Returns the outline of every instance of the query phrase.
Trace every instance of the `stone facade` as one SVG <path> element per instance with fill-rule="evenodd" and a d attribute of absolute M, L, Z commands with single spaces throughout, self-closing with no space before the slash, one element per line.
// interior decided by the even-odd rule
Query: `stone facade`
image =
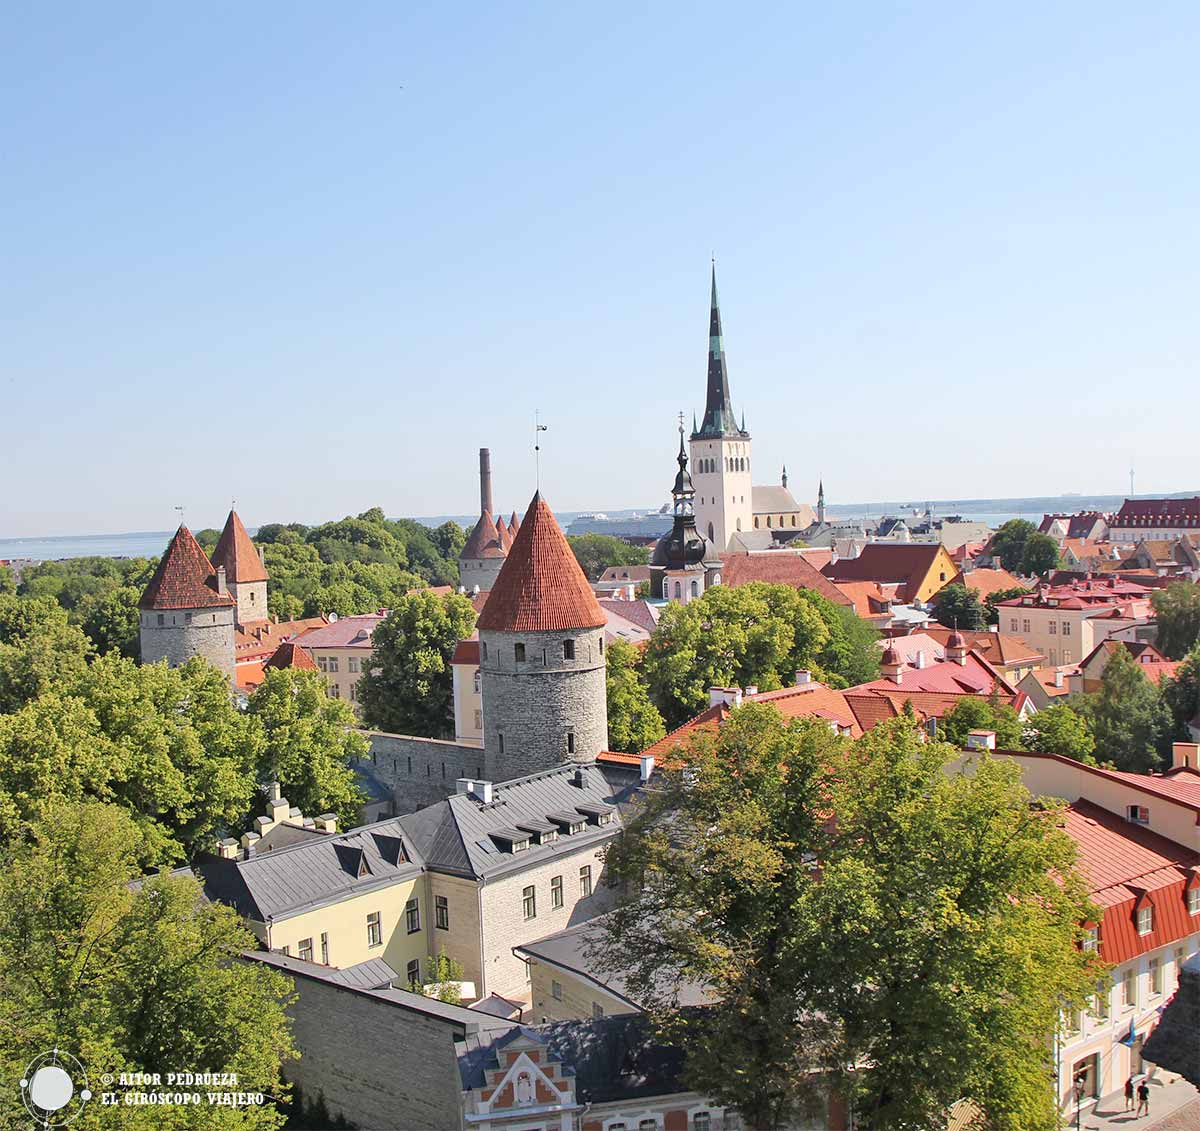
<path fill-rule="evenodd" d="M 608 745 L 604 635 L 603 627 L 544 632 L 480 632 L 480 662 L 483 702 L 485 778 L 495 781 L 507 780 L 572 762 L 592 762 Z"/>
<path fill-rule="evenodd" d="M 363 731 L 370 744 L 374 775 L 393 789 L 396 814 L 410 813 L 454 794 L 456 779 L 465 777 L 480 779 L 485 777 L 484 751 L 477 746 L 441 740 L 371 731 Z"/>
<path fill-rule="evenodd" d="M 169 666 L 178 667 L 194 656 L 201 656 L 220 670 L 232 681 L 235 667 L 234 608 L 230 606 L 191 610 L 171 609 L 159 612 L 144 609 L 140 611 L 140 636 L 141 662 L 147 664 L 166 660 Z"/>
<path fill-rule="evenodd" d="M 481 592 L 490 592 L 506 559 L 502 557 L 474 558 L 463 557 L 459 559 L 460 583 L 470 595 L 476 588 Z"/>
<path fill-rule="evenodd" d="M 236 623 L 240 625 L 268 619 L 268 604 L 267 581 L 265 579 L 258 581 L 237 583 L 232 581 L 228 583 L 229 594 L 238 602 L 235 611 Z"/>

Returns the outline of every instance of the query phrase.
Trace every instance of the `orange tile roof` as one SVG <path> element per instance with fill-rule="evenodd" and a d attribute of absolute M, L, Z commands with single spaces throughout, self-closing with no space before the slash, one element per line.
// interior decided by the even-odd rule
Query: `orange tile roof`
<path fill-rule="evenodd" d="M 225 566 L 227 582 L 236 583 L 248 583 L 268 580 L 268 575 L 261 559 L 236 511 L 231 510 L 212 556 L 213 567 Z"/>
<path fill-rule="evenodd" d="M 722 703 L 708 708 L 642 751 L 643 755 L 653 756 L 661 765 L 663 759 L 686 747 L 697 733 L 707 730 L 712 731 L 729 716 L 732 709 Z"/>
<path fill-rule="evenodd" d="M 506 553 L 511 549 L 513 539 L 504 520 L 503 516 L 498 516 L 495 522 L 498 540 L 501 547 Z"/>
<path fill-rule="evenodd" d="M 500 544 L 495 523 L 490 513 L 485 511 L 481 515 L 466 542 L 460 554 L 461 558 L 476 560 L 486 558 L 505 557 L 505 552 Z"/>
<path fill-rule="evenodd" d="M 1027 588 L 1018 577 L 1001 568 L 979 568 L 956 576 L 949 584 L 963 584 L 966 588 L 976 590 L 981 601 L 993 593 L 1015 588 Z"/>
<path fill-rule="evenodd" d="M 232 595 L 218 593 L 216 573 L 213 565 L 188 528 L 182 524 L 173 538 L 139 601 L 139 608 L 149 610 L 186 609 L 232 607 L 236 604 Z"/>
<path fill-rule="evenodd" d="M 1074 665 L 1062 665 L 1055 667 L 1047 668 L 1041 667 L 1035 669 L 1029 674 L 1038 681 L 1046 695 L 1052 698 L 1070 695 L 1070 690 L 1067 676 L 1078 673 L 1078 667 Z M 1056 686 L 1055 679 L 1058 672 L 1063 673 L 1063 681 L 1062 686 Z"/>
<path fill-rule="evenodd" d="M 734 587 L 756 581 L 785 584 L 797 589 L 809 589 L 842 606 L 852 606 L 854 602 L 803 556 L 790 551 L 769 551 L 760 553 L 734 553 L 721 555 L 722 565 L 722 577 L 724 584 Z"/>
<path fill-rule="evenodd" d="M 263 669 L 283 669 L 292 668 L 302 670 L 318 670 L 317 665 L 308 651 L 301 645 L 292 641 L 286 641 L 281 643 L 272 655 L 263 665 Z"/>
<path fill-rule="evenodd" d="M 461 640 L 456 645 L 450 661 L 452 665 L 465 665 L 478 666 L 480 662 L 480 652 L 479 641 L 477 637 L 471 639 Z"/>
<path fill-rule="evenodd" d="M 312 629 L 323 627 L 329 623 L 326 617 L 319 616 L 283 622 L 266 621 L 243 622 L 235 627 L 235 654 L 239 663 L 254 659 L 267 659 L 283 641 L 293 638 Z"/>
<path fill-rule="evenodd" d="M 552 512 L 538 491 L 534 496 L 502 568 L 490 592 L 477 626 L 480 630 L 501 631 L 547 631 L 604 626 L 607 619 Z"/>
<path fill-rule="evenodd" d="M 1030 661 L 1040 661 L 1046 658 L 1019 636 L 1005 633 L 959 630 L 969 648 L 978 652 L 993 664 L 1004 666 Z M 931 625 L 922 631 L 943 647 L 954 629 Z"/>
<path fill-rule="evenodd" d="M 938 543 L 868 543 L 857 558 L 837 560 L 824 567 L 822 571 L 826 576 L 837 581 L 850 580 L 904 583 L 904 600 L 915 599 L 918 590 L 929 574 L 943 547 Z"/>
<path fill-rule="evenodd" d="M 897 593 L 898 584 L 884 585 L 874 581 L 841 581 L 833 583 L 838 590 L 850 599 L 857 615 L 864 619 L 888 615 L 890 604 L 900 602 Z"/>
<path fill-rule="evenodd" d="M 518 516 L 514 509 L 511 515 L 508 525 L 509 531 L 514 538 L 520 527 L 520 521 Z"/>

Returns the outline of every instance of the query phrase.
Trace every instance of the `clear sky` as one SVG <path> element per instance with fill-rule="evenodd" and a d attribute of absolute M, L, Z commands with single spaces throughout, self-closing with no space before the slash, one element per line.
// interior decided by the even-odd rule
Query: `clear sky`
<path fill-rule="evenodd" d="M 674 474 L 675 413 L 703 409 L 709 256 L 715 250 L 733 397 L 754 436 L 755 482 L 774 482 L 785 460 L 797 497 L 809 499 L 822 475 L 831 501 L 1124 491 L 1133 459 L 1139 491 L 1200 489 L 1197 440 L 1200 9 L 1194 4 L 475 4 L 126 4 L 8 4 L 0 50 L 0 389 L 2 397 L 0 536 L 169 528 L 181 503 L 194 527 L 218 524 L 234 495 L 247 522 L 317 520 L 382 505 L 389 514 L 467 513 L 477 508 L 476 449 L 492 447 L 498 507 L 523 509 L 533 491 L 532 413 L 544 418 L 543 488 L 559 510 L 661 503 Z"/>

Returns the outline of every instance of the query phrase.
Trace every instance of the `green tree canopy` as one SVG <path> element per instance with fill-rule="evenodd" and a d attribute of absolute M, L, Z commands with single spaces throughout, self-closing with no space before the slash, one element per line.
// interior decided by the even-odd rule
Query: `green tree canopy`
<path fill-rule="evenodd" d="M 1052 1089 L 1053 1035 L 1062 1008 L 1084 1001 L 1099 973 L 1098 959 L 1080 949 L 1081 923 L 1094 913 L 1073 863 L 1074 845 L 1058 827 L 1056 803 L 1033 806 L 1015 765 L 1000 759 L 981 757 L 968 773 L 952 772 L 960 751 L 924 737 L 910 719 L 885 724 L 852 745 L 815 719 L 784 723 L 770 706 L 751 704 L 735 711 L 724 727 L 693 740 L 687 771 L 668 775 L 609 852 L 607 864 L 626 885 L 627 897 L 609 918 L 606 937 L 593 957 L 604 968 L 618 972 L 687 1051 L 686 1072 L 697 1088 L 738 1109 L 755 1128 L 778 1128 L 813 1111 L 825 1081 L 851 1097 L 869 1125 L 880 1129 L 937 1127 L 954 1100 L 969 1098 L 1003 1131 L 1049 1131 L 1059 1125 Z M 677 994 L 689 982 L 705 985 L 722 1004 L 703 1022 L 670 1021 Z"/>
<path fill-rule="evenodd" d="M 1084 763 L 1093 764 L 1096 744 L 1086 720 L 1066 703 L 1056 703 L 1037 712 L 1024 726 L 1024 748 L 1033 751 L 1061 755 Z"/>
<path fill-rule="evenodd" d="M 5 595 L 0 597 L 0 713 L 16 711 L 23 705 L 56 688 L 82 677 L 94 652 L 93 645 L 79 628 L 68 622 L 68 613 L 48 597 L 26 599 Z"/>
<path fill-rule="evenodd" d="M 457 642 L 468 637 L 474 630 L 476 615 L 469 599 L 459 594 L 436 595 L 423 590 L 401 598 L 374 631 L 372 668 L 361 676 L 356 688 L 366 724 L 370 727 L 388 732 L 440 738 L 453 735 L 452 707 L 453 699 L 451 658 Z"/>
<path fill-rule="evenodd" d="M 984 599 L 987 617 L 987 624 L 992 625 L 999 625 L 1000 615 L 997 606 L 1004 601 L 1018 597 L 1031 592 L 1028 588 L 1021 586 L 1010 587 L 1010 588 L 989 593 Z"/>
<path fill-rule="evenodd" d="M 1099 691 L 1079 698 L 1078 711 L 1087 722 L 1095 740 L 1095 756 L 1098 761 L 1129 772 L 1147 772 L 1161 765 L 1160 747 L 1171 728 L 1171 716 L 1157 688 L 1148 681 L 1126 648 L 1117 647 L 1104 668 Z"/>
<path fill-rule="evenodd" d="M 142 829 L 119 807 L 92 802 L 62 805 L 49 819 L 34 824 L 0 853 L 0 1032 L 0 1076 L 14 1082 L 34 1055 L 62 1047 L 85 1064 L 92 1080 L 108 1073 L 195 1070 L 237 1073 L 239 1090 L 263 1092 L 273 1100 L 287 1098 L 280 1067 L 295 1055 L 285 1008 L 290 998 L 290 981 L 275 971 L 236 958 L 256 942 L 231 908 L 203 901 L 198 883 L 190 877 L 161 875 L 143 880 L 138 864 L 148 855 Z M 103 1131 L 158 1131 L 270 1131 L 284 1122 L 272 1102 L 260 1107 L 104 1107 L 95 1101 L 86 1108 L 85 1125 Z M 16 1087 L 0 1089 L 0 1126 L 24 1126 L 27 1119 Z"/>
<path fill-rule="evenodd" d="M 938 721 L 937 734 L 940 739 L 960 748 L 966 746 L 970 730 L 995 730 L 997 750 L 1025 750 L 1022 723 L 1015 710 L 1007 704 L 999 702 L 995 697 L 964 696 Z"/>
<path fill-rule="evenodd" d="M 934 618 L 945 627 L 957 627 L 965 631 L 981 631 L 987 627 L 987 614 L 980 600 L 979 591 L 959 583 L 955 583 L 946 586 L 933 596 Z"/>
<path fill-rule="evenodd" d="M 1004 523 L 992 537 L 990 547 L 992 553 L 1000 559 L 1003 568 L 1011 572 L 1020 570 L 1023 564 L 1026 542 L 1037 530 L 1033 523 L 1022 519 L 1013 519 Z"/>
<path fill-rule="evenodd" d="M 1023 575 L 1043 576 L 1058 567 L 1061 559 L 1058 543 L 1048 535 L 1035 531 L 1026 539 L 1021 558 L 1020 571 Z"/>
<path fill-rule="evenodd" d="M 614 536 L 593 533 L 567 537 L 568 542 L 588 579 L 597 580 L 608 567 L 616 565 L 646 565 L 649 561 L 649 550 L 643 546 L 633 546 Z"/>
<path fill-rule="evenodd" d="M 358 826 L 365 797 L 350 766 L 352 761 L 367 757 L 370 743 L 354 729 L 358 723 L 349 704 L 328 697 L 324 678 L 319 672 L 290 669 L 265 670 L 263 681 L 249 698 L 247 713 L 261 724 L 265 743 L 260 760 L 259 780 L 280 782 L 282 794 L 308 817 L 331 812 L 337 814 L 340 829 Z"/>
<path fill-rule="evenodd" d="M 1161 689 L 1161 698 L 1170 715 L 1171 721 L 1170 727 L 1160 744 L 1160 750 L 1165 756 L 1169 756 L 1171 743 L 1175 741 L 1192 741 L 1189 724 L 1200 717 L 1200 643 L 1192 650 L 1177 670 L 1174 678 L 1165 681 Z"/>
<path fill-rule="evenodd" d="M 606 677 L 609 750 L 639 753 L 663 737 L 666 732 L 662 716 L 651 700 L 648 690 L 641 677 L 641 658 L 637 649 L 625 640 L 615 639 L 608 644 L 606 654 Z"/>
<path fill-rule="evenodd" d="M 1158 647 L 1170 660 L 1180 660 L 1192 650 L 1200 639 L 1200 585 L 1190 582 L 1173 582 L 1164 589 L 1154 591 L 1151 595 L 1151 602 L 1156 614 Z"/>

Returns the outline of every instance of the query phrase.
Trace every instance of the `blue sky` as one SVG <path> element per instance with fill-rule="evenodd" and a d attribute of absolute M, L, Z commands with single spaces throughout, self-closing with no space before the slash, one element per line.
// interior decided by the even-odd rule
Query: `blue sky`
<path fill-rule="evenodd" d="M 542 475 L 547 498 L 560 510 L 658 504 L 672 480 L 675 413 L 703 409 L 709 253 L 716 252 L 732 390 L 754 436 L 755 482 L 774 482 L 785 460 L 798 497 L 812 495 L 819 475 L 836 501 L 1125 490 L 1132 458 L 1141 491 L 1200 488 L 1196 451 L 1197 362 L 1199 11 L 1194 5 L 468 5 L 464 4 L 9 5 L 1 47 L 0 368 L 8 488 L 0 496 L 0 536 L 168 528 L 180 503 L 195 526 L 217 523 L 234 495 L 247 522 L 328 518 L 379 504 L 395 515 L 474 510 L 477 447 L 492 447 L 498 506 L 522 509 L 533 490 L 532 413 L 548 421 Z"/>

